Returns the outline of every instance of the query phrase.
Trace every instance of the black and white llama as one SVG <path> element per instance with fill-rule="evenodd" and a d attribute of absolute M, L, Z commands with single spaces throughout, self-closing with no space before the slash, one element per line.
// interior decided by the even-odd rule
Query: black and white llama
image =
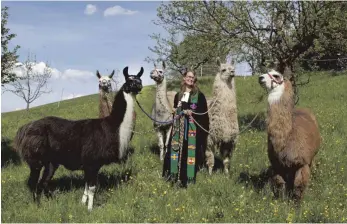
<path fill-rule="evenodd" d="M 144 71 L 142 66 L 140 72 L 136 75 L 128 75 L 128 67 L 125 67 L 123 71 L 126 81 L 116 95 L 113 105 L 117 105 L 112 108 L 111 114 L 107 117 L 94 119 L 71 120 L 50 116 L 29 123 L 21 127 L 18 131 L 14 140 L 14 148 L 22 158 L 26 161 L 30 168 L 30 174 L 28 182 L 28 186 L 33 195 L 35 201 L 39 202 L 39 197 L 43 190 L 46 196 L 52 196 L 47 186 L 60 164 L 70 170 L 83 170 L 86 183 L 81 203 L 86 204 L 88 199 L 88 210 L 92 210 L 93 204 L 93 200 L 96 189 L 97 176 L 100 168 L 104 165 L 114 162 L 119 162 L 127 155 L 134 124 L 133 114 L 134 110 L 134 98 L 142 89 L 142 80 L 140 78 Z M 41 179 L 38 183 L 41 169 L 45 168 Z"/>

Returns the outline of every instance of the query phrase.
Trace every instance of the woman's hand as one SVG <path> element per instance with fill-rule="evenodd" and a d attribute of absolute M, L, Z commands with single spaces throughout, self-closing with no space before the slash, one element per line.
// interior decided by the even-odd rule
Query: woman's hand
<path fill-rule="evenodd" d="M 185 113 L 186 115 L 191 116 L 192 116 L 192 110 L 186 110 Z"/>
<path fill-rule="evenodd" d="M 177 105 L 177 107 L 181 107 L 182 105 L 181 101 L 179 101 Z"/>

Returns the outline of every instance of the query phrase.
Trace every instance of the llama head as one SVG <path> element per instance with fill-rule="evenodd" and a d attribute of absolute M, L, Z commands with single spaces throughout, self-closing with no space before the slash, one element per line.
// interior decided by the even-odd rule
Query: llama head
<path fill-rule="evenodd" d="M 284 84 L 284 79 L 282 74 L 274 70 L 270 70 L 268 73 L 260 75 L 258 80 L 260 85 L 264 88 L 265 88 L 269 91 L 273 90 L 280 86 L 283 86 Z"/>
<path fill-rule="evenodd" d="M 125 82 L 122 87 L 124 92 L 129 93 L 137 94 L 143 89 L 141 77 L 144 71 L 143 67 L 141 67 L 141 69 L 138 73 L 137 75 L 129 75 L 128 70 L 128 66 L 123 69 L 123 74 L 125 78 Z"/>
<path fill-rule="evenodd" d="M 227 81 L 227 80 L 231 80 L 235 75 L 235 69 L 232 63 L 221 63 L 219 56 L 217 59 L 217 64 L 219 67 L 219 71 L 221 79 Z"/>
<path fill-rule="evenodd" d="M 164 71 L 166 67 L 164 60 L 162 63 L 162 69 L 158 68 L 154 62 L 154 68 L 150 73 L 150 78 L 154 80 L 157 84 L 161 83 L 164 79 Z"/>
<path fill-rule="evenodd" d="M 269 92 L 268 99 L 268 101 L 270 105 L 277 102 L 281 99 L 282 95 L 284 92 L 285 88 L 284 79 L 282 74 L 274 70 L 272 70 L 267 73 L 259 76 L 259 84 Z"/>
<path fill-rule="evenodd" d="M 99 71 L 97 69 L 96 76 L 98 77 L 99 81 L 99 89 L 103 90 L 104 92 L 108 92 L 107 93 L 112 91 L 112 87 L 111 83 L 113 75 L 114 75 L 115 71 L 113 70 L 111 74 L 107 76 L 108 75 L 104 76 L 100 75 Z"/>

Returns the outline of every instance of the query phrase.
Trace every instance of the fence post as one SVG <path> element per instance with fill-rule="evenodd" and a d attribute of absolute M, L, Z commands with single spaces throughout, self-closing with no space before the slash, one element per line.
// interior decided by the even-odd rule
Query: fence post
<path fill-rule="evenodd" d="M 58 108 L 59 108 L 61 100 L 62 100 L 63 96 L 64 87 L 63 89 L 62 87 L 62 92 L 60 101 L 58 103 Z"/>

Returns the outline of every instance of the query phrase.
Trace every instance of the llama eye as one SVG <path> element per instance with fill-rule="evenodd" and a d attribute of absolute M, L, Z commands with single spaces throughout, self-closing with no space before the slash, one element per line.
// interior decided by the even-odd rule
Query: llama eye
<path fill-rule="evenodd" d="M 161 74 L 164 72 L 160 71 L 158 72 Z"/>
<path fill-rule="evenodd" d="M 226 70 L 227 69 L 222 69 L 222 72 L 225 72 Z"/>
<path fill-rule="evenodd" d="M 277 75 L 273 75 L 274 78 L 277 79 L 280 77 Z"/>

